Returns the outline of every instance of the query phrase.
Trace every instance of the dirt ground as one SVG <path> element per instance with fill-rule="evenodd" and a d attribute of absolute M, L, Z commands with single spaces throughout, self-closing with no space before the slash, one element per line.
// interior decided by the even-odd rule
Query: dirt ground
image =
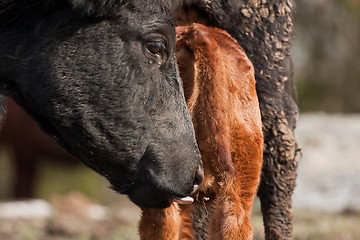
<path fill-rule="evenodd" d="M 50 203 L 52 204 L 50 213 L 40 209 L 49 207 L 48 202 L 37 200 L 38 202 L 29 203 L 32 209 L 36 208 L 44 215 L 32 216 L 23 216 L 19 218 L 11 217 L 0 217 L 0 239 L 3 240 L 135 240 L 139 239 L 137 232 L 137 224 L 140 214 L 139 209 L 126 201 L 120 205 L 104 206 L 99 206 L 92 202 L 80 192 L 74 192 L 67 195 L 54 198 Z M 359 239 L 360 233 L 360 212 L 344 211 L 340 213 L 319 212 L 307 210 L 296 209 L 294 213 L 294 236 L 295 240 L 355 240 Z M 252 218 L 255 236 L 254 240 L 260 240 L 264 239 L 262 220 L 258 202 L 256 202 Z"/>
<path fill-rule="evenodd" d="M 109 239 L 130 240 L 137 239 L 137 222 L 140 216 L 139 209 L 126 199 L 119 199 L 120 204 L 108 206 L 98 204 L 80 192 L 74 191 L 65 195 L 55 196 L 48 201 L 41 200 L 37 199 L 28 201 L 4 202 L 0 204 L 0 240 L 63 240 L 67 239 L 86 240 L 111 240 Z"/>
<path fill-rule="evenodd" d="M 346 116 L 318 114 L 310 115 L 302 115 L 298 122 L 296 135 L 302 149 L 303 156 L 299 166 L 297 188 L 294 197 L 294 236 L 296 240 L 355 240 L 360 239 L 360 188 L 360 158 L 360 116 L 356 115 Z M 140 217 L 140 210 L 125 197 L 113 193 L 104 185 L 99 195 L 106 195 L 107 201 L 101 200 L 93 196 L 89 197 L 87 187 L 80 191 L 74 190 L 63 193 L 54 187 L 55 183 L 51 182 L 50 186 L 60 193 L 58 194 L 39 195 L 44 196 L 41 200 L 22 201 L 18 202 L 4 200 L 0 201 L 0 240 L 133 240 L 138 239 L 137 230 L 137 224 Z M 264 239 L 262 221 L 258 200 L 256 200 L 252 218 L 256 240 Z M 67 172 L 63 181 L 60 175 L 47 169 L 50 179 L 59 178 L 61 187 L 68 180 L 73 185 L 85 183 L 84 179 L 70 180 L 72 175 L 80 175 Z M 90 189 L 100 188 L 96 183 L 98 178 L 91 175 L 89 182 Z M 8 173 L 0 171 L 3 177 Z M 45 183 L 50 181 L 44 179 Z"/>

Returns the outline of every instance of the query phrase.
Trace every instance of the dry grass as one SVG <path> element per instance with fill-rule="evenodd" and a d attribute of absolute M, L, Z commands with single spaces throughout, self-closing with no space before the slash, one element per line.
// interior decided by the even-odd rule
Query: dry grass
<path fill-rule="evenodd" d="M 317 212 L 317 211 L 294 209 L 294 220 L 293 235 L 295 240 L 355 240 L 360 239 L 360 212 L 350 211 L 345 211 L 341 213 Z M 263 224 L 259 206 L 257 205 L 254 209 L 253 220 L 255 236 L 255 240 L 260 240 L 264 239 L 263 228 L 262 224 Z"/>
<path fill-rule="evenodd" d="M 111 194 L 111 190 L 107 189 L 104 179 L 81 165 L 79 167 L 71 166 L 70 167 L 44 164 L 41 171 L 41 180 L 37 191 L 41 198 L 51 199 L 54 193 L 63 195 L 74 187 L 90 196 L 91 200 L 103 204 L 109 204 L 112 214 L 110 219 L 104 221 L 92 222 L 87 222 L 82 219 L 73 219 L 70 226 L 75 229 L 82 229 L 82 231 L 69 230 L 66 224 L 62 224 L 58 214 L 52 218 L 45 220 L 18 220 L 0 219 L 0 239 L 13 240 L 108 240 L 134 240 L 138 239 L 137 230 L 137 221 L 139 217 L 139 212 L 137 208 L 130 204 L 129 200 L 116 194 Z M 341 213 L 313 212 L 315 211 L 294 209 L 294 240 L 355 240 L 360 239 L 360 212 L 352 211 L 345 211 Z M 9 164 L 5 160 L 4 154 L 0 154 L 0 197 L 5 195 L 9 188 L 8 180 L 11 176 Z M 262 218 L 258 201 L 256 202 L 253 214 L 253 221 L 255 236 L 255 240 L 259 240 L 264 239 Z M 64 221 L 70 221 L 65 216 Z"/>
<path fill-rule="evenodd" d="M 120 219 L 119 216 L 112 215 L 110 219 L 98 221 L 80 218 L 72 218 L 56 215 L 53 218 L 45 220 L 0 220 L 0 239 L 15 240 L 138 240 L 137 229 L 137 222 L 139 211 L 127 212 L 126 218 L 134 219 L 130 221 Z M 294 210 L 294 240 L 355 240 L 359 239 L 360 233 L 360 213 L 348 211 L 340 214 L 315 212 L 307 210 Z M 262 219 L 258 205 L 256 205 L 253 216 L 253 220 L 255 231 L 255 240 L 260 240 L 264 239 Z M 110 209 L 114 213 L 122 210 L 117 207 Z M 126 203 L 122 203 L 121 208 L 127 208 Z M 134 218 L 128 215 L 135 214 Z"/>

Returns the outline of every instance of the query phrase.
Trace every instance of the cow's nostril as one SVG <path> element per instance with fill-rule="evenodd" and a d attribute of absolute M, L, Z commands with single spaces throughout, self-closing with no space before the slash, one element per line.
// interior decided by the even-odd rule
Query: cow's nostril
<path fill-rule="evenodd" d="M 194 185 L 194 190 L 198 190 L 197 189 L 202 183 L 204 179 L 204 172 L 202 168 L 202 167 L 199 166 L 196 172 L 193 185 Z"/>

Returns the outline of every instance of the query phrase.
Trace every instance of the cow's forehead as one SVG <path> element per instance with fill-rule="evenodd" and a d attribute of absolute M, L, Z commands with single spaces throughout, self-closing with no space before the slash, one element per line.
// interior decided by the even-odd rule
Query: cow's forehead
<path fill-rule="evenodd" d="M 168 12 L 167 4 L 162 0 L 139 0 L 135 1 L 131 0 L 70 0 L 70 3 L 74 9 L 80 11 L 84 16 L 105 17 L 115 17 L 123 14 L 125 9 L 129 10 L 135 13 L 140 14 L 144 13 L 147 14 L 160 14 Z"/>

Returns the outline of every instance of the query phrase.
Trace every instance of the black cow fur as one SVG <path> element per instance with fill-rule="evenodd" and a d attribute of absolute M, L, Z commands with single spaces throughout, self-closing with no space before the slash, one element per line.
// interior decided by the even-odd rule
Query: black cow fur
<path fill-rule="evenodd" d="M 6 109 L 5 108 L 5 97 L 1 95 L 0 96 L 0 130 L 2 125 L 3 119 L 5 116 Z"/>
<path fill-rule="evenodd" d="M 179 97 L 178 80 L 172 49 L 174 40 L 172 31 L 173 27 L 167 8 L 174 15 L 176 23 L 178 10 L 188 13 L 192 10 L 198 13 L 202 23 L 228 31 L 241 45 L 254 65 L 264 130 L 265 144 L 262 180 L 259 191 L 264 219 L 266 239 L 291 239 L 292 223 L 291 198 L 295 185 L 298 156 L 297 145 L 293 132 L 296 124 L 297 106 L 289 91 L 292 83 L 288 70 L 289 54 L 293 30 L 292 16 L 295 7 L 294 0 L 100 0 L 29 0 L 25 1 L 5 0 L 0 5 L 0 93 L 11 95 L 52 135 L 71 152 L 81 158 L 87 164 L 108 177 L 115 185 L 120 186 L 118 176 L 128 172 L 137 175 L 139 158 L 146 148 L 147 159 L 162 158 L 154 169 L 174 170 L 173 164 L 181 162 L 192 171 L 187 171 L 183 169 L 165 173 L 172 180 L 181 175 L 183 189 L 174 190 L 174 183 L 168 182 L 165 189 L 171 193 L 184 194 L 190 191 L 189 176 L 195 172 L 198 164 L 197 151 L 191 142 L 193 136 L 188 116 L 185 112 L 183 99 Z M 135 43 L 144 43 L 143 32 L 164 29 L 160 36 L 165 37 L 168 60 L 158 68 L 156 61 L 151 64 L 139 60 L 143 53 Z M 174 146 L 179 144 L 179 138 L 185 138 L 179 150 L 174 151 Z M 183 156 L 170 161 L 168 156 Z M 149 142 L 157 142 L 155 151 Z M 120 121 L 122 130 L 120 134 L 117 127 Z M 188 24 L 198 20 L 186 19 Z M 194 157 L 196 164 L 189 163 Z M 169 163 L 163 164 L 164 159 L 168 159 Z M 113 173 L 116 168 L 119 174 Z M 121 103 L 115 101 L 122 98 Z"/>
<path fill-rule="evenodd" d="M 175 196 L 183 197 L 189 195 L 202 180 L 202 165 L 195 139 L 191 120 L 186 105 L 174 55 L 175 37 L 174 25 L 169 11 L 159 5 L 159 1 L 89 1 L 83 7 L 81 1 L 68 2 L 61 0 L 35 0 L 19 1 L 2 1 L 0 5 L 0 93 L 14 98 L 40 125 L 49 134 L 71 153 L 82 160 L 85 164 L 106 177 L 116 191 L 129 195 L 130 199 L 141 207 L 168 207 Z M 91 3 L 102 5 L 96 13 L 91 10 Z M 118 14 L 104 14 L 102 7 Z"/>

